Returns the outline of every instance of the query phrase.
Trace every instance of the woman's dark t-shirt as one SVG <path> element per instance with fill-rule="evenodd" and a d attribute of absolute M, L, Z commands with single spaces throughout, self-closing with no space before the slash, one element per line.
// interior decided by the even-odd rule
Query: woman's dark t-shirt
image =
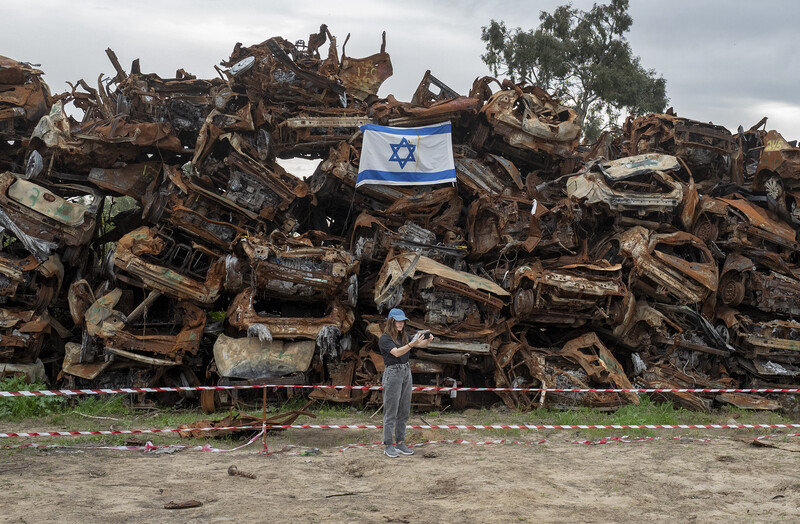
<path fill-rule="evenodd" d="M 404 364 L 408 362 L 410 352 L 408 352 L 399 357 L 394 356 L 390 353 L 392 349 L 404 345 L 396 342 L 387 334 L 383 333 L 379 339 L 379 348 L 383 357 L 385 366 L 396 364 Z"/>

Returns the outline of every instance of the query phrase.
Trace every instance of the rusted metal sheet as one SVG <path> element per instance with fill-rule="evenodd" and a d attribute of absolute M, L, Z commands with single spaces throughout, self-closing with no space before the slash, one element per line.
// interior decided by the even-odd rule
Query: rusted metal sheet
<path fill-rule="evenodd" d="M 340 68 L 338 72 L 338 77 L 349 93 L 360 99 L 365 99 L 370 95 L 376 95 L 380 87 L 385 80 L 392 76 L 393 70 L 390 57 L 386 50 L 386 32 L 383 31 L 380 52 L 367 57 L 358 59 L 345 56 L 345 47 L 349 38 L 349 34 L 342 47 L 342 55 Z M 336 46 L 334 41 L 331 46 Z"/>
<path fill-rule="evenodd" d="M 765 410 L 772 411 L 781 409 L 781 404 L 777 401 L 753 395 L 741 393 L 725 393 L 717 395 L 716 400 L 720 402 L 733 405 L 740 409 L 755 410 Z"/>
<path fill-rule="evenodd" d="M 293 342 L 278 340 L 263 342 L 257 337 L 231 338 L 221 333 L 214 346 L 214 355 L 219 375 L 226 377 L 250 379 L 285 375 L 290 373 L 306 371 L 314 353 L 314 342 L 308 341 Z"/>

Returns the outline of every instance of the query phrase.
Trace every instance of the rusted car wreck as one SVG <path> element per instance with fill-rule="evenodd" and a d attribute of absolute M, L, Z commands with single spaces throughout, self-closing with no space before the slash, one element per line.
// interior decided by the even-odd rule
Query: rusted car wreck
<path fill-rule="evenodd" d="M 92 85 L 80 79 L 69 92 L 51 95 L 40 69 L 0 56 L 0 369 L 62 387 L 245 384 L 379 385 L 384 364 L 376 345 L 388 309 L 402 307 L 412 330 L 428 328 L 437 338 L 429 347 L 410 354 L 414 385 L 537 388 L 796 387 L 800 382 L 798 196 L 798 148 L 762 122 L 735 135 L 723 127 L 678 116 L 672 111 L 628 118 L 619 137 L 582 145 L 578 114 L 538 87 L 483 76 L 462 94 L 427 70 L 409 102 L 379 93 L 382 83 L 394 73 L 385 32 L 372 56 L 352 58 L 324 24 L 304 41 L 275 36 L 253 45 L 236 44 L 217 67 L 218 78 L 200 79 L 179 67 L 170 79 L 144 72 L 138 59 L 127 69 L 107 50 L 113 72 Z M 356 185 L 365 123 L 409 127 L 451 122 L 455 184 L 424 186 Z M 440 408 L 503 403 L 514 409 L 594 407 L 609 410 L 640 401 L 636 394 L 511 391 L 454 395 L 428 391 L 413 394 L 416 405 Z M 658 396 L 699 411 L 724 402 L 751 409 L 777 409 L 777 399 L 679 393 Z M 310 399 L 381 405 L 379 390 L 315 390 Z M 205 409 L 248 398 L 240 392 L 205 392 L 199 397 Z M 287 159 L 317 160 L 310 177 L 297 176 Z"/>

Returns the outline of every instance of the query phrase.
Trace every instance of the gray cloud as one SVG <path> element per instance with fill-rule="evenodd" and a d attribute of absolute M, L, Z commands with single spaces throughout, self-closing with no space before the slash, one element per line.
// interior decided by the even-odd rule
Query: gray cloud
<path fill-rule="evenodd" d="M 387 49 L 392 56 L 395 73 L 383 86 L 380 95 L 392 94 L 407 101 L 427 68 L 459 92 L 466 93 L 475 78 L 489 73 L 479 57 L 484 51 L 480 30 L 492 19 L 505 21 L 509 27 L 536 28 L 540 10 L 551 10 L 565 1 L 514 2 L 510 1 L 437 2 L 410 0 L 402 2 L 368 1 L 321 3 L 302 0 L 280 4 L 252 1 L 223 4 L 206 0 L 169 2 L 148 0 L 136 2 L 41 0 L 33 10 L 28 2 L 6 1 L 0 4 L 0 19 L 4 20 L 4 30 L 0 35 L 0 54 L 40 64 L 53 91 L 67 90 L 66 82 L 83 78 L 93 85 L 100 74 L 114 76 L 104 51 L 108 46 L 115 50 L 126 70 L 134 58 L 140 58 L 143 70 L 169 77 L 180 67 L 203 78 L 217 76 L 212 66 L 227 58 L 237 41 L 250 46 L 277 34 L 290 40 L 305 39 L 323 23 L 327 23 L 341 46 L 348 32 L 352 34 L 345 51 L 351 56 L 366 56 L 379 50 L 381 31 L 387 31 Z M 680 115 L 723 125 L 734 131 L 739 124 L 748 127 L 765 115 L 769 117 L 769 127 L 779 129 L 788 139 L 800 137 L 800 108 L 794 91 L 800 76 L 797 53 L 796 21 L 800 12 L 800 3 L 786 0 L 762 4 L 737 0 L 685 1 L 632 1 L 631 12 L 635 22 L 628 38 L 646 68 L 652 68 L 665 77 L 671 103 Z M 572 1 L 577 8 L 590 9 L 593 1 Z"/>

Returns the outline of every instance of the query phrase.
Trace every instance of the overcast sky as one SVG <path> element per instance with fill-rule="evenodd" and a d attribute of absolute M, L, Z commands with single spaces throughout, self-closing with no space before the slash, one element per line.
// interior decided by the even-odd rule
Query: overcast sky
<path fill-rule="evenodd" d="M 460 93 L 466 94 L 475 78 L 490 73 L 479 57 L 485 50 L 480 38 L 481 30 L 492 19 L 505 21 L 508 27 L 535 28 L 540 10 L 550 11 L 565 1 L 432 1 L 428 0 L 312 2 L 301 0 L 275 2 L 240 0 L 235 2 L 144 0 L 127 2 L 92 0 L 39 0 L 34 3 L 9 0 L 0 3 L 0 55 L 41 65 L 53 93 L 68 90 L 67 82 L 82 79 L 95 86 L 99 74 L 115 75 L 104 49 L 113 48 L 127 72 L 134 58 L 140 58 L 142 70 L 171 78 L 179 67 L 203 79 L 218 76 L 212 66 L 228 58 L 237 41 L 249 46 L 277 35 L 292 41 L 306 39 L 325 22 L 341 47 L 348 33 L 352 33 L 346 48 L 348 57 L 363 57 L 379 51 L 382 31 L 387 31 L 387 49 L 393 61 L 394 76 L 385 82 L 379 95 L 394 94 L 400 101 L 408 101 L 426 69 Z M 741 123 L 746 129 L 767 115 L 769 128 L 779 130 L 788 140 L 800 138 L 799 65 L 798 53 L 800 1 L 778 0 L 763 4 L 741 0 L 680 0 L 660 1 L 632 0 L 633 27 L 627 36 L 644 67 L 654 69 L 666 78 L 670 104 L 680 116 L 722 125 L 734 132 Z M 588 10 L 594 2 L 574 0 L 573 6 Z"/>

